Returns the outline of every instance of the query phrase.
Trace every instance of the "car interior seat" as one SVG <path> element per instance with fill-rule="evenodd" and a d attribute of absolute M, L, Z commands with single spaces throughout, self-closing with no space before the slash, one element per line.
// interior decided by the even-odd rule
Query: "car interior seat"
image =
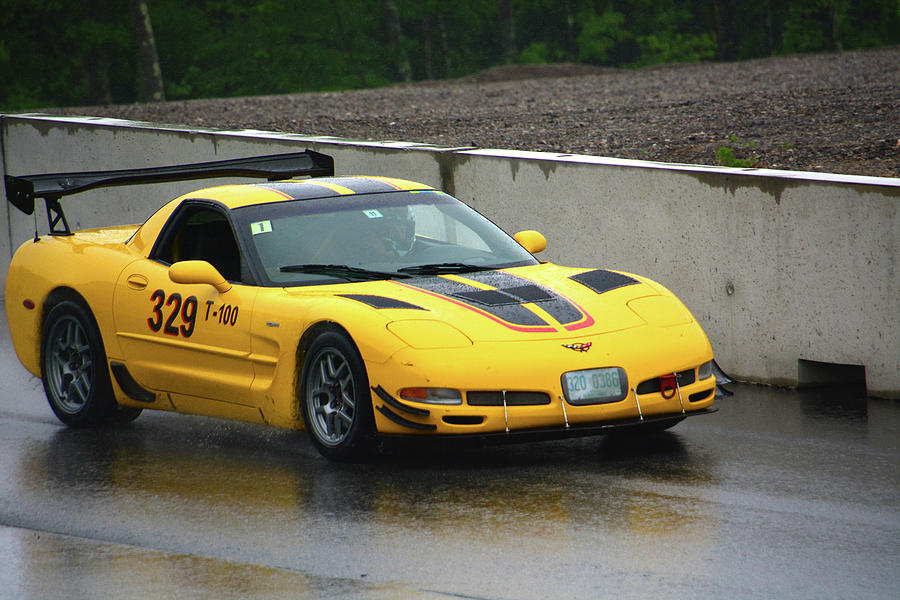
<path fill-rule="evenodd" d="M 227 281 L 241 281 L 241 267 L 240 254 L 231 228 L 225 220 L 204 223 L 187 225 L 179 235 L 180 241 L 180 251 L 178 255 L 180 260 L 205 260 L 214 266 Z"/>

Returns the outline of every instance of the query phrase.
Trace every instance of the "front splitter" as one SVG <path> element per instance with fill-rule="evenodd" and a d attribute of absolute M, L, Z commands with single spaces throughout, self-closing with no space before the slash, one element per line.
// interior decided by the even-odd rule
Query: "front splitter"
<path fill-rule="evenodd" d="M 676 424 L 688 417 L 711 414 L 718 411 L 717 406 L 710 407 L 683 413 L 667 414 L 591 423 L 575 424 L 559 427 L 516 430 L 486 433 L 417 435 L 387 434 L 379 434 L 380 438 L 387 442 L 404 441 L 428 444 L 430 440 L 440 440 L 441 445 L 451 444 L 466 447 L 480 447 L 493 445 L 523 443 L 603 435 L 631 430 L 638 432 L 644 428 L 655 431 L 660 431 Z"/>

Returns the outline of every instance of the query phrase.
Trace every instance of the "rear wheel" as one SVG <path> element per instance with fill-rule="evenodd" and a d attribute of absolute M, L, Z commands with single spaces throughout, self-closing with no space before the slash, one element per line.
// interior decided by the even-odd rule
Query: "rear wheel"
<path fill-rule="evenodd" d="M 335 460 L 359 460 L 370 455 L 374 448 L 374 420 L 369 385 L 363 362 L 356 348 L 343 332 L 336 330 L 328 330 L 315 338 L 308 351 L 303 369 L 303 382 L 300 401 L 305 425 L 312 441 L 322 455 Z"/>
<path fill-rule="evenodd" d="M 140 414 L 140 409 L 118 406 L 114 398 L 102 342 L 93 318 L 89 311 L 79 302 L 67 300 L 54 305 L 48 314 L 43 323 L 41 346 L 41 366 L 43 386 L 52 410 L 62 422 L 75 427 L 95 426 L 105 423 L 124 423 L 132 420 Z"/>

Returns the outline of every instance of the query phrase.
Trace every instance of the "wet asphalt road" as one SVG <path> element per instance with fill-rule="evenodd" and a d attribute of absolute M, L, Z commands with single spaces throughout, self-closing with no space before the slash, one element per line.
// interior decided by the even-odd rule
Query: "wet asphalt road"
<path fill-rule="evenodd" d="M 109 431 L 71 431 L 55 421 L 39 384 L 19 366 L 9 344 L 5 321 L 0 325 L 0 598 L 296 598 L 726 598 L 897 598 L 900 578 L 900 402 L 862 398 L 850 392 L 825 395 L 734 384 L 735 397 L 719 400 L 719 413 L 686 420 L 668 433 L 637 441 L 597 438 L 462 451 L 420 448 L 362 465 L 337 465 L 320 458 L 303 434 L 202 418 L 146 412 L 128 428 Z"/>

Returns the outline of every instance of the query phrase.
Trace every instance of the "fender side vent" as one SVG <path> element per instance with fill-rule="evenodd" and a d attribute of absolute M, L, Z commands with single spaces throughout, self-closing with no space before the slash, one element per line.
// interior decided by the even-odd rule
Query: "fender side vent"
<path fill-rule="evenodd" d="M 156 398 L 155 394 L 140 386 L 131 375 L 127 368 L 123 363 L 110 361 L 110 367 L 119 386 L 128 397 L 137 401 L 149 403 L 155 402 Z"/>

